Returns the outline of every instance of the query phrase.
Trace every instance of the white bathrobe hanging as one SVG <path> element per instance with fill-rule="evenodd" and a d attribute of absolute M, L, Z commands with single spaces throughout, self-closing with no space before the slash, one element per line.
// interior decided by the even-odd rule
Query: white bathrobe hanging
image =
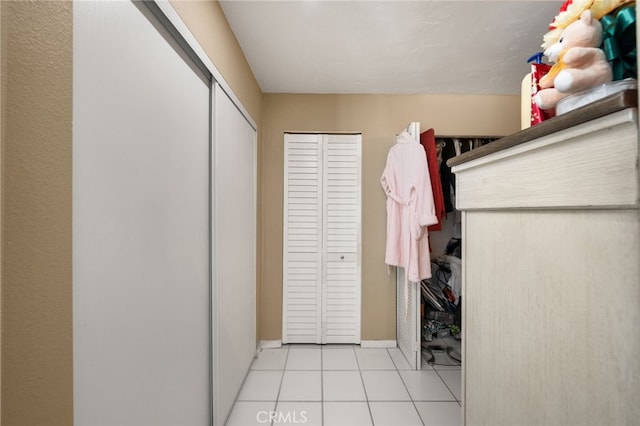
<path fill-rule="evenodd" d="M 381 183 L 387 197 L 387 239 L 385 257 L 385 262 L 389 265 L 404 267 L 408 281 L 417 282 L 431 277 L 431 270 L 427 226 L 438 222 L 436 215 L 426 156 L 423 146 L 405 131 L 397 137 L 397 143 L 389 150 L 386 166 L 381 178 Z"/>

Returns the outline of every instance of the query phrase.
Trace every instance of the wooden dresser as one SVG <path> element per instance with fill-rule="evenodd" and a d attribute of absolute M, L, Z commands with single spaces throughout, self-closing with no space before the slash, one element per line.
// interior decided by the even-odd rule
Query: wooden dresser
<path fill-rule="evenodd" d="M 465 425 L 637 425 L 640 421 L 640 253 L 637 91 L 631 90 L 614 95 L 449 160 L 456 177 L 456 206 L 462 212 L 463 234 L 463 417 Z"/>

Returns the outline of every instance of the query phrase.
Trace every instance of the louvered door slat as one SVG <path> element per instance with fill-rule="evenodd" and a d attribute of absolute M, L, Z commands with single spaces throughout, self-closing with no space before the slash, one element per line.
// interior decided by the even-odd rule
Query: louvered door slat
<path fill-rule="evenodd" d="M 323 343 L 360 343 L 360 306 L 361 302 L 360 281 L 360 223 L 361 219 L 360 180 L 361 135 L 329 135 L 325 137 L 324 192 L 324 239 L 325 267 L 322 297 L 323 305 Z"/>
<path fill-rule="evenodd" d="M 322 145 L 321 135 L 304 135 L 286 134 L 285 139 L 285 182 L 283 276 L 284 274 L 283 293 L 283 343 L 319 343 L 320 335 L 321 305 L 319 281 L 322 273 Z"/>
<path fill-rule="evenodd" d="M 417 369 L 416 360 L 416 346 L 419 342 L 420 336 L 419 332 L 420 326 L 416 315 L 416 311 L 419 307 L 419 299 L 418 284 L 413 282 L 404 282 L 404 275 L 405 273 L 404 268 L 398 267 L 397 272 L 397 345 L 413 369 Z"/>

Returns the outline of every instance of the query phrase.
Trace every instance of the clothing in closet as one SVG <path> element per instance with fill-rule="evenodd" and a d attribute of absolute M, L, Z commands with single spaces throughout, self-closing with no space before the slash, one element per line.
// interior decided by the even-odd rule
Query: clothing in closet
<path fill-rule="evenodd" d="M 446 215 L 442 185 L 440 175 L 435 139 L 435 133 L 434 129 L 430 129 L 420 134 L 420 142 L 426 153 L 430 180 L 434 202 L 436 215 L 438 222 L 428 227 L 429 232 L 442 230 L 442 220 Z"/>
<path fill-rule="evenodd" d="M 447 139 L 445 142 L 442 152 L 442 162 L 440 166 L 441 184 L 443 192 L 445 206 L 446 212 L 453 212 L 455 203 L 453 201 L 455 190 L 455 178 L 451 171 L 451 168 L 446 164 L 447 160 L 456 156 L 453 140 Z"/>
<path fill-rule="evenodd" d="M 436 215 L 425 150 L 421 144 L 405 131 L 397 137 L 397 143 L 389 150 L 386 166 L 381 178 L 381 183 L 387 198 L 387 239 L 385 261 L 388 265 L 404 267 L 406 276 L 409 281 L 418 282 L 431 276 L 431 272 L 427 226 L 438 223 Z"/>

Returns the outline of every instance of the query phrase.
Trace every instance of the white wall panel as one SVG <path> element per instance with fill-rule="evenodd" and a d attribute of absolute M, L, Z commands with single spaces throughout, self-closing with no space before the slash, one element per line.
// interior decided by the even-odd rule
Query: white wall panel
<path fill-rule="evenodd" d="M 256 332 L 255 328 L 256 294 L 256 163 L 257 159 L 256 132 L 223 90 L 215 84 L 215 131 L 213 159 L 213 194 L 214 245 L 212 262 L 214 266 L 214 327 L 214 424 L 222 425 L 230 412 L 256 351 Z"/>
<path fill-rule="evenodd" d="M 173 41 L 145 10 L 145 6 L 126 2 L 74 2 L 73 243 L 74 394 L 75 425 L 206 425 L 210 422 L 209 362 L 209 160 L 210 86 L 193 69 Z"/>

